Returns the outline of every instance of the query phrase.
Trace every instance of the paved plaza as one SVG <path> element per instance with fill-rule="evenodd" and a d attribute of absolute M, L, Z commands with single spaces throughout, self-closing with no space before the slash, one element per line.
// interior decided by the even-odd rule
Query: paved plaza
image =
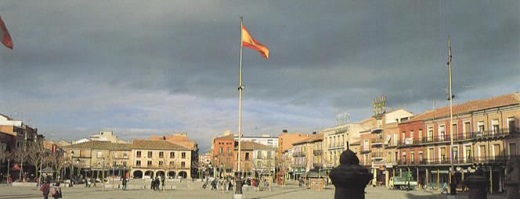
<path fill-rule="evenodd" d="M 104 189 L 100 187 L 96 187 L 86 188 L 83 186 L 66 187 L 62 188 L 64 198 L 77 199 L 141 199 L 145 198 L 160 199 L 208 198 L 221 199 L 229 199 L 233 198 L 233 192 L 214 191 L 207 189 L 202 189 L 197 182 L 181 182 L 191 184 L 182 189 L 169 190 L 165 191 L 154 191 L 147 189 L 136 189 L 124 191 L 117 189 Z M 244 190 L 243 199 L 316 199 L 326 199 L 327 198 L 332 199 L 334 195 L 334 187 L 330 185 L 321 191 L 300 188 L 296 185 L 288 185 L 284 187 L 278 186 L 274 186 L 271 191 Z M 367 187 L 366 192 L 366 199 L 392 199 L 396 198 L 415 199 L 445 199 L 447 195 L 442 195 L 437 191 L 431 192 L 420 190 L 409 191 L 397 190 L 390 190 L 384 187 Z M 0 184 L 0 199 L 24 199 L 43 198 L 41 192 L 35 187 L 16 187 Z M 488 199 L 498 199 L 505 198 L 503 195 L 489 195 Z M 468 195 L 464 194 L 459 194 L 457 198 L 466 199 Z"/>

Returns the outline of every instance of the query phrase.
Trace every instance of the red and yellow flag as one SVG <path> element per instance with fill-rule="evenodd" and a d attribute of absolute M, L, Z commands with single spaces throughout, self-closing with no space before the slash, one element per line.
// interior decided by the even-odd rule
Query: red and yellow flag
<path fill-rule="evenodd" d="M 269 48 L 266 47 L 266 46 L 254 39 L 247 29 L 243 23 L 242 24 L 242 45 L 245 47 L 247 47 L 258 51 L 264 58 L 269 59 Z"/>
<path fill-rule="evenodd" d="M 0 38 L 2 43 L 7 47 L 11 49 L 14 47 L 13 42 L 7 29 L 4 22 L 0 16 Z"/>

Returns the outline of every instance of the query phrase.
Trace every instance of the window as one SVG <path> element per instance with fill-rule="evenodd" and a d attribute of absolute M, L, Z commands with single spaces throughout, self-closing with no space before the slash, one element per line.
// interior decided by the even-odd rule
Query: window
<path fill-rule="evenodd" d="M 415 153 L 413 152 L 411 152 L 410 155 L 410 160 L 413 165 L 415 162 L 415 158 L 414 157 Z"/>
<path fill-rule="evenodd" d="M 268 151 L 267 154 L 267 159 L 271 159 L 272 154 L 271 151 Z"/>
<path fill-rule="evenodd" d="M 228 147 L 227 149 L 228 155 L 231 155 L 232 153 L 231 147 Z"/>
<path fill-rule="evenodd" d="M 428 127 L 428 130 L 427 141 L 431 142 L 432 140 L 433 142 L 433 130 L 434 132 L 433 127 Z"/>
<path fill-rule="evenodd" d="M 478 160 L 480 161 L 485 160 L 486 154 L 486 145 L 479 145 L 478 152 L 479 157 Z"/>
<path fill-rule="evenodd" d="M 128 153 L 126 152 L 123 153 L 123 158 L 128 158 Z"/>
<path fill-rule="evenodd" d="M 515 156 L 518 154 L 516 153 L 517 151 L 516 143 L 509 143 L 509 152 L 510 156 Z"/>
<path fill-rule="evenodd" d="M 249 160 L 249 152 L 246 152 L 245 155 L 245 159 L 246 161 Z"/>
<path fill-rule="evenodd" d="M 499 132 L 499 124 L 498 119 L 493 119 L 491 125 L 492 123 L 492 134 L 500 133 Z"/>
<path fill-rule="evenodd" d="M 493 154 L 493 157 L 499 157 L 501 152 L 500 149 L 501 148 L 499 144 L 494 144 L 493 147 L 493 152 L 492 150 Z"/>
<path fill-rule="evenodd" d="M 439 139 L 440 141 L 444 141 L 446 137 L 446 132 L 445 125 L 440 125 L 439 128 Z"/>
<path fill-rule="evenodd" d="M 440 147 L 440 157 L 441 161 L 443 161 L 447 160 L 447 154 L 446 147 Z"/>
<path fill-rule="evenodd" d="M 464 122 L 464 130 L 463 128 L 465 138 L 469 138 L 470 137 L 471 127 L 471 123 L 469 122 Z"/>
<path fill-rule="evenodd" d="M 164 152 L 159 152 L 159 158 L 164 158 Z"/>
<path fill-rule="evenodd" d="M 257 159 L 262 159 L 262 151 L 257 151 Z"/>
<path fill-rule="evenodd" d="M 220 147 L 219 148 L 219 154 L 223 154 L 224 152 L 224 150 L 222 146 Z"/>
<path fill-rule="evenodd" d="M 148 156 L 146 157 L 151 158 L 152 158 L 152 151 L 148 151 Z"/>
<path fill-rule="evenodd" d="M 127 165 L 126 161 L 123 161 L 122 164 L 123 167 L 126 167 Z"/>
<path fill-rule="evenodd" d="M 517 129 L 515 128 L 517 128 L 515 122 L 515 118 L 513 117 L 508 117 L 507 119 L 508 123 L 509 133 L 515 133 Z"/>
<path fill-rule="evenodd" d="M 434 148 L 428 148 L 428 155 L 427 153 L 428 158 L 428 162 L 432 161 L 433 160 L 435 156 L 434 152 Z"/>
<path fill-rule="evenodd" d="M 174 161 L 170 161 L 169 164 L 170 167 L 173 167 L 175 165 Z"/>
<path fill-rule="evenodd" d="M 465 150 L 465 154 L 464 155 L 465 159 L 465 163 L 467 163 L 471 162 L 472 158 L 472 154 L 471 145 L 466 145 L 464 146 Z"/>
<path fill-rule="evenodd" d="M 97 158 L 102 158 L 103 156 L 103 152 L 102 151 L 98 151 L 97 154 Z"/>
<path fill-rule="evenodd" d="M 186 163 L 185 162 L 181 162 L 181 168 L 185 168 L 186 167 Z"/>
<path fill-rule="evenodd" d="M 485 130 L 485 126 L 483 121 L 479 121 L 478 124 L 478 131 L 480 132 L 484 132 Z"/>
<path fill-rule="evenodd" d="M 181 154 L 181 158 L 184 159 L 186 158 L 186 152 L 182 152 Z"/>
<path fill-rule="evenodd" d="M 147 161 L 147 166 L 150 166 L 148 167 L 152 166 L 152 161 Z"/>
<path fill-rule="evenodd" d="M 458 146 L 453 146 L 453 155 L 452 153 L 453 157 L 453 161 L 459 163 L 459 153 Z"/>
<path fill-rule="evenodd" d="M 164 162 L 163 161 L 159 161 L 159 166 L 163 166 L 164 164 Z"/>
<path fill-rule="evenodd" d="M 418 133 L 419 138 L 419 142 L 420 140 L 422 143 L 423 139 L 423 133 L 421 128 Z"/>
<path fill-rule="evenodd" d="M 136 166 L 139 167 L 141 166 L 141 161 L 139 160 L 136 161 Z"/>
<path fill-rule="evenodd" d="M 170 152 L 170 159 L 176 158 L 175 157 L 175 152 Z"/>
<path fill-rule="evenodd" d="M 449 134 L 455 137 L 453 138 L 458 138 L 458 128 L 457 124 L 454 124 L 452 125 L 453 131 L 454 132 Z"/>

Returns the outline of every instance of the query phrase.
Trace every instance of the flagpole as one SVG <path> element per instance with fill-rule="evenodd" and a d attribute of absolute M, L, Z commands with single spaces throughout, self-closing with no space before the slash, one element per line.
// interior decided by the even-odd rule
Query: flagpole
<path fill-rule="evenodd" d="M 238 163 L 237 170 L 240 176 L 241 176 L 241 147 L 242 127 L 242 93 L 245 87 L 244 86 L 242 82 L 242 73 L 243 53 L 242 30 L 243 21 L 243 17 L 241 17 L 240 29 L 241 33 L 240 47 L 239 60 L 239 88 L 238 86 L 239 94 L 239 108 L 238 129 Z"/>
<path fill-rule="evenodd" d="M 451 153 L 451 165 L 450 178 L 449 176 L 450 182 L 450 187 L 455 187 L 451 184 L 455 183 L 454 176 L 455 178 L 454 161 L 454 138 L 455 134 L 454 136 L 453 122 L 453 102 L 452 81 L 452 60 L 451 43 L 451 39 L 449 35 L 448 37 L 448 41 L 449 55 L 448 59 L 449 79 L 449 97 L 450 103 L 450 131 L 451 139 L 450 143 Z M 456 189 L 451 188 L 450 190 L 450 194 L 452 195 L 456 195 Z"/>
<path fill-rule="evenodd" d="M 245 87 L 244 86 L 242 82 L 242 78 L 243 46 L 243 38 L 242 34 L 243 28 L 243 18 L 241 15 L 240 20 L 240 30 L 241 34 L 239 60 L 239 85 L 238 89 L 239 93 L 239 105 L 238 132 L 238 159 L 237 164 L 238 162 L 237 169 L 238 175 L 236 179 L 235 178 L 236 183 L 235 192 L 233 195 L 233 199 L 242 199 L 242 184 L 243 184 L 241 179 L 242 175 L 241 170 L 241 148 L 242 126 L 242 93 Z"/>

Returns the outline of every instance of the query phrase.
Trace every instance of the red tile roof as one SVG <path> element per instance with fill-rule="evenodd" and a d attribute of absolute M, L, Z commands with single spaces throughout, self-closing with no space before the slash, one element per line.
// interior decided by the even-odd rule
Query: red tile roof
<path fill-rule="evenodd" d="M 132 144 L 132 148 L 135 149 L 140 149 L 159 150 L 173 150 L 187 151 L 191 150 L 187 148 L 171 142 L 164 140 L 134 140 Z"/>
<path fill-rule="evenodd" d="M 520 105 L 520 92 L 508 94 L 491 98 L 471 101 L 461 104 L 457 105 L 453 105 L 453 115 L 470 113 L 470 112 L 502 107 L 510 106 L 515 105 Z M 433 110 L 427 111 L 423 113 L 416 116 L 407 122 L 425 120 L 439 118 L 449 117 L 450 111 L 449 106 Z"/>

